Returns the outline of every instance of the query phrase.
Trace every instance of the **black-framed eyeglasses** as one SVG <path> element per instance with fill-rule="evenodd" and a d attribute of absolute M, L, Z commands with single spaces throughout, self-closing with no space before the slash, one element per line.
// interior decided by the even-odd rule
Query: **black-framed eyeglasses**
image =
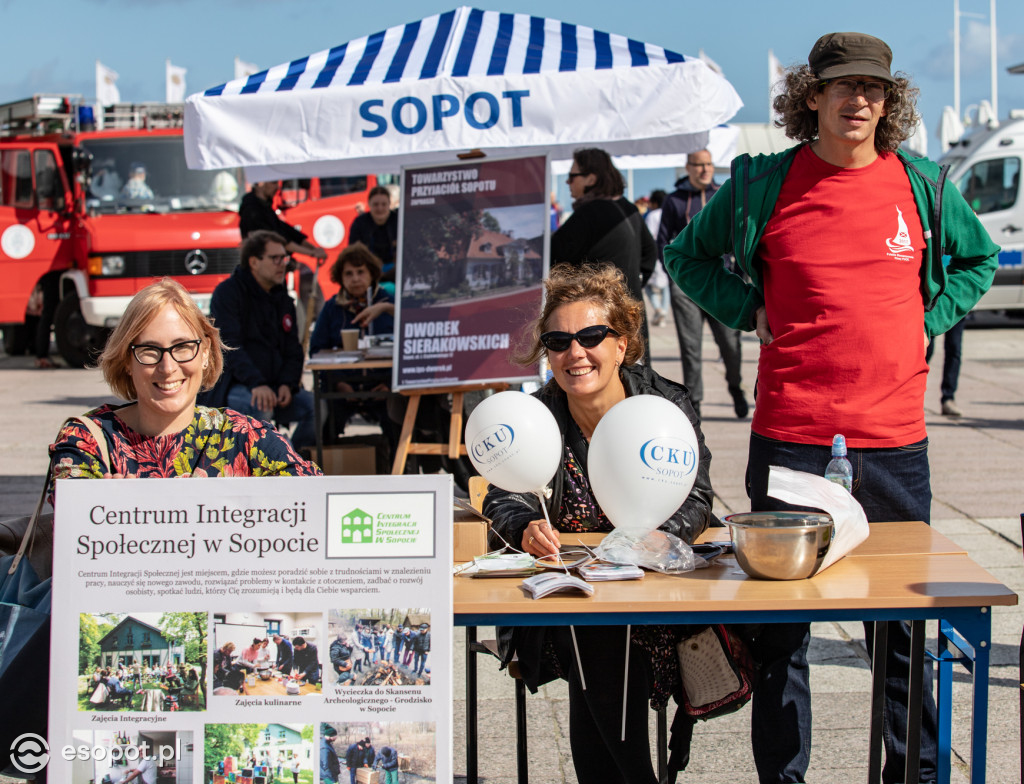
<path fill-rule="evenodd" d="M 143 365 L 150 366 L 159 364 L 162 360 L 164 354 L 168 353 L 174 361 L 180 364 L 187 363 L 196 357 L 202 343 L 201 339 L 183 341 L 168 347 L 162 347 L 150 344 L 131 344 L 130 348 L 136 361 Z"/>
<path fill-rule="evenodd" d="M 278 265 L 285 264 L 290 262 L 290 254 L 279 254 L 271 255 L 265 254 L 262 258 L 270 260 L 273 264 Z"/>
<path fill-rule="evenodd" d="M 584 328 L 575 333 L 571 333 L 560 331 L 554 331 L 543 333 L 540 337 L 541 342 L 549 351 L 560 352 L 568 350 L 574 339 L 582 348 L 594 348 L 609 336 L 619 337 L 619 333 L 607 325 L 592 325 Z"/>
<path fill-rule="evenodd" d="M 569 172 L 567 175 L 567 179 L 571 182 L 574 178 L 582 176 L 587 176 L 581 172 Z"/>
<path fill-rule="evenodd" d="M 861 81 L 852 79 L 842 78 L 840 79 L 826 80 L 821 83 L 822 88 L 830 84 L 832 85 L 832 92 L 837 98 L 847 99 L 856 94 L 861 89 L 865 98 L 873 104 L 884 100 L 892 86 L 878 81 Z"/>

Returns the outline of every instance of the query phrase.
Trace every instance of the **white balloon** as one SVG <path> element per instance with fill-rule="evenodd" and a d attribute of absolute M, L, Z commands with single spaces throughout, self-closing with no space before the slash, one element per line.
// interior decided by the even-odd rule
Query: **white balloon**
<path fill-rule="evenodd" d="M 474 409 L 466 424 L 465 441 L 470 459 L 481 475 L 492 484 L 509 492 L 537 492 L 543 490 L 554 476 L 562 457 L 561 434 L 553 415 L 545 405 L 531 395 L 516 391 L 505 391 L 487 398 Z"/>
<path fill-rule="evenodd" d="M 588 475 L 593 493 L 602 510 L 617 530 L 631 536 L 642 537 L 660 526 L 683 504 L 695 481 L 699 460 L 698 443 L 694 429 L 685 414 L 669 400 L 653 395 L 637 395 L 621 401 L 604 415 L 594 431 L 588 453 Z"/>

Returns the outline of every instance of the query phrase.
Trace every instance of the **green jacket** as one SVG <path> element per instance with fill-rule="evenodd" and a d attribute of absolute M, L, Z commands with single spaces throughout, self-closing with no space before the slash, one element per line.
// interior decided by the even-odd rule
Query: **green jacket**
<path fill-rule="evenodd" d="M 667 271 L 685 293 L 716 319 L 736 329 L 753 330 L 756 310 L 764 304 L 761 261 L 757 254 L 757 247 L 799 145 L 776 155 L 741 156 L 733 160 L 731 177 L 673 241 L 664 248 L 664 261 Z M 920 275 L 922 296 L 925 306 L 925 329 L 929 337 L 946 332 L 965 316 L 992 284 L 999 251 L 956 187 L 945 187 L 947 169 L 925 158 L 909 158 L 901 151 L 896 153 L 904 166 L 912 188 L 927 244 Z M 739 266 L 750 277 L 750 283 L 723 268 L 722 255 L 732 251 Z M 943 266 L 943 256 L 950 256 L 948 267 Z"/>

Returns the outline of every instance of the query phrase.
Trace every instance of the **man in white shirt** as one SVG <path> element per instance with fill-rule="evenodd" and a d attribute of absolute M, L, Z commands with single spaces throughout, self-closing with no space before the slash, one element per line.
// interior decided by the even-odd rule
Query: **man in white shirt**
<path fill-rule="evenodd" d="M 141 781 L 141 784 L 156 784 L 157 780 L 157 770 L 155 762 L 151 758 L 143 757 L 138 760 L 137 766 L 126 775 L 122 780 L 122 784 L 126 784 L 137 779 Z"/>

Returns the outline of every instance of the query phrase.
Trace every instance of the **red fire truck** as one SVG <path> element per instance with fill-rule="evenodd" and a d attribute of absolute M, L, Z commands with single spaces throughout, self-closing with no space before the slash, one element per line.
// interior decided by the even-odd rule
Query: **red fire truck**
<path fill-rule="evenodd" d="M 43 277 L 59 277 L 59 302 L 53 326 L 59 352 L 69 365 L 79 368 L 92 360 L 121 316 L 130 298 L 156 277 L 170 276 L 185 286 L 205 312 L 213 290 L 238 264 L 238 204 L 246 186 L 242 170 L 198 171 L 186 168 L 182 142 L 182 105 L 157 103 L 113 105 L 92 123 L 78 96 L 39 95 L 0 106 L 0 263 L 4 284 L 0 289 L 0 320 L 7 354 L 23 353 L 32 341 L 41 306 Z M 378 183 L 374 176 L 285 181 L 280 205 L 282 216 L 331 253 L 346 244 L 350 223 L 366 206 L 367 191 Z M 321 292 L 334 293 L 327 264 L 321 269 L 318 282 Z M 297 257 L 305 265 L 302 289 L 311 289 L 313 258 Z"/>
<path fill-rule="evenodd" d="M 70 366 L 80 367 L 90 361 L 122 314 L 129 299 L 155 277 L 170 276 L 182 283 L 203 306 L 213 290 L 238 264 L 237 206 L 244 183 L 241 170 L 206 172 L 188 170 L 182 151 L 182 105 L 152 104 L 107 106 L 95 127 L 76 96 L 38 95 L 0 106 L 0 266 L 5 284 L 0 288 L 0 320 L 8 353 L 19 353 L 31 339 L 43 275 L 59 275 L 59 300 L 54 325 L 58 349 Z"/>

